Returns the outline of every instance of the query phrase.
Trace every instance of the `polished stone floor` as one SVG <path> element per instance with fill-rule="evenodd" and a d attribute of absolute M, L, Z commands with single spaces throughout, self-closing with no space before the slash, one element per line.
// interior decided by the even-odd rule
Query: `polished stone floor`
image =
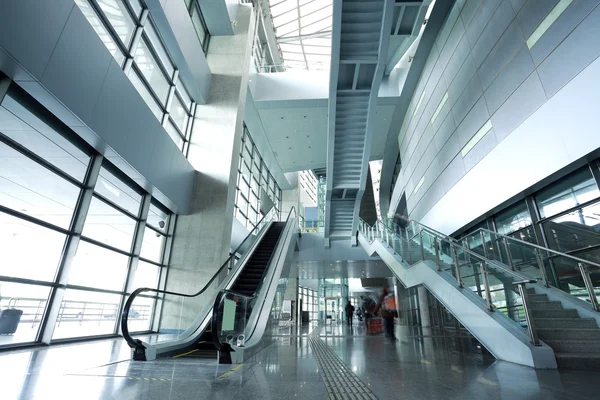
<path fill-rule="evenodd" d="M 293 327 L 280 328 L 274 337 L 274 343 L 240 366 L 217 365 L 215 361 L 198 359 L 163 359 L 147 363 L 129 361 L 129 349 L 122 340 L 110 340 L 4 353 L 0 353 L 0 399 L 170 399 L 328 399 L 326 386 L 312 351 L 309 333 L 313 331 L 379 399 L 599 399 L 600 383 L 597 372 L 571 371 L 540 371 L 490 359 L 471 337 L 438 331 L 425 331 L 397 326 L 398 343 L 389 343 L 381 336 L 367 336 L 364 327 L 358 324 L 351 330 L 344 326 L 305 326 L 298 330 Z"/>

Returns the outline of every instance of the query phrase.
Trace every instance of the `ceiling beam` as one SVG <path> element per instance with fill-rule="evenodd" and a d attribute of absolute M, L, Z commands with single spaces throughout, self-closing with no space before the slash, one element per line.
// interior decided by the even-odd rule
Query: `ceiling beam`
<path fill-rule="evenodd" d="M 331 31 L 329 30 L 330 31 L 326 31 L 309 34 L 303 35 L 294 36 L 286 37 L 279 37 L 277 38 L 279 42 L 280 43 L 284 43 L 296 41 L 306 39 L 316 38 L 327 37 L 331 35 Z"/>

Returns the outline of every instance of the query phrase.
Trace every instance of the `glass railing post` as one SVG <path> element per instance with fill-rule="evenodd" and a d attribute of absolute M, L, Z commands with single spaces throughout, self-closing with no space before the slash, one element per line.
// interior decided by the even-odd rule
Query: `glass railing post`
<path fill-rule="evenodd" d="M 480 261 L 480 267 L 482 278 L 483 278 L 484 288 L 486 295 L 486 300 L 487 306 L 489 311 L 493 312 L 495 310 L 494 309 L 491 297 L 491 292 L 490 290 L 488 278 L 486 265 L 484 261 Z"/>
<path fill-rule="evenodd" d="M 535 327 L 535 324 L 531 312 L 526 285 L 528 283 L 535 283 L 537 280 L 527 280 L 523 281 L 514 282 L 512 283 L 518 285 L 519 294 L 520 294 L 522 301 L 523 308 L 527 324 L 527 327 L 531 342 L 535 346 L 540 346 L 540 344 Z"/>
<path fill-rule="evenodd" d="M 437 237 L 436 238 L 435 236 L 433 246 L 434 244 L 436 263 L 438 271 L 441 271 L 440 257 L 439 250 L 439 245 Z"/>
<path fill-rule="evenodd" d="M 485 235 L 483 231 L 480 231 L 480 235 L 482 246 L 483 254 L 486 259 L 489 259 L 488 250 L 486 242 Z"/>
<path fill-rule="evenodd" d="M 410 249 L 410 241 L 408 229 L 407 228 L 406 233 L 407 248 L 408 258 L 408 263 L 411 264 L 412 264 L 412 255 Z"/>
<path fill-rule="evenodd" d="M 536 248 L 534 249 L 539 271 L 540 269 L 540 275 L 546 287 L 550 287 L 543 261 L 543 257 L 540 251 L 540 249 Z"/>
<path fill-rule="evenodd" d="M 424 261 L 425 259 L 425 255 L 423 241 L 423 232 L 422 228 L 419 232 L 419 236 L 421 255 L 421 260 Z"/>
<path fill-rule="evenodd" d="M 452 254 L 454 259 L 455 269 L 456 278 L 458 283 L 459 288 L 463 288 L 463 282 L 461 276 L 460 266 L 460 262 L 457 254 L 456 247 L 452 246 Z"/>
<path fill-rule="evenodd" d="M 512 257 L 507 239 L 504 236 L 503 241 L 503 243 L 507 257 L 507 261 L 509 266 L 513 271 L 515 270 Z"/>
<path fill-rule="evenodd" d="M 600 306 L 597 299 L 594 288 L 593 283 L 591 279 L 589 271 L 586 266 L 582 263 L 577 263 L 584 282 L 586 289 L 588 292 L 592 306 L 595 311 L 600 311 Z"/>

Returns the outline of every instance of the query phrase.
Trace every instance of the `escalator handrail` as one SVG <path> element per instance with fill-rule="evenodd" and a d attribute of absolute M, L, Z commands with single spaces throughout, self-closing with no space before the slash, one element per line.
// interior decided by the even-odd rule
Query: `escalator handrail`
<path fill-rule="evenodd" d="M 218 308 L 221 302 L 223 297 L 227 294 L 232 294 L 239 297 L 243 297 L 248 299 L 252 299 L 256 297 L 256 293 L 252 296 L 248 296 L 237 292 L 226 289 L 220 290 L 215 299 L 213 306 L 213 311 L 211 321 L 211 337 L 213 344 L 218 351 L 224 351 L 223 347 L 219 339 L 217 330 L 218 322 Z"/>
<path fill-rule="evenodd" d="M 136 289 L 128 298 L 124 306 L 121 316 L 121 330 L 124 338 L 130 347 L 134 348 L 143 346 L 140 340 L 133 339 L 128 328 L 128 316 L 134 300 L 140 293 L 147 292 L 152 292 L 158 294 L 172 295 L 189 298 L 198 296 L 205 292 L 220 274 L 229 264 L 232 258 L 237 254 L 240 249 L 260 226 L 260 230 L 256 234 L 258 238 L 260 231 L 268 226 L 267 224 L 261 227 L 261 224 L 271 213 L 273 209 L 265 214 L 239 245 L 205 285 L 202 289 L 195 293 L 190 294 L 144 287 Z"/>
<path fill-rule="evenodd" d="M 468 235 L 469 237 L 479 231 L 481 231 L 505 238 L 508 240 L 519 242 L 521 244 L 554 254 L 555 256 L 559 256 L 569 258 L 575 261 L 600 268 L 600 264 L 580 258 L 548 248 L 534 244 L 515 238 L 505 235 L 483 228 L 480 228 Z"/>
<path fill-rule="evenodd" d="M 280 242 L 286 232 L 285 227 L 287 227 L 292 213 L 294 214 L 294 219 L 296 216 L 296 212 L 295 207 L 292 207 L 285 222 L 284 229 L 275 247 L 276 250 Z M 258 321 L 254 326 L 251 333 L 246 336 L 245 340 L 248 341 L 254 334 L 258 325 Z M 263 301 L 258 312 L 258 315 L 261 315 L 264 309 L 265 301 Z M 271 273 L 271 279 L 267 287 L 268 289 L 272 285 L 275 273 Z M 260 286 L 265 286 L 263 281 Z M 281 252 L 278 257 L 281 258 Z M 293 227 L 295 225 L 295 224 L 291 226 Z M 263 280 L 264 281 L 264 277 Z"/>

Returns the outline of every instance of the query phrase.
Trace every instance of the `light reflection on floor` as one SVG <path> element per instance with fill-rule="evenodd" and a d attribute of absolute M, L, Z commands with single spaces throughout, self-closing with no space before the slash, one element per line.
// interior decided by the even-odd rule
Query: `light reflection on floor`
<path fill-rule="evenodd" d="M 381 335 L 367 336 L 363 326 L 357 325 L 351 330 L 344 325 L 320 326 L 312 324 L 300 327 L 290 326 L 277 328 L 272 338 L 273 343 L 234 371 L 230 365 L 218 365 L 212 360 L 186 359 L 163 359 L 146 363 L 129 361 L 129 349 L 121 339 L 85 343 L 0 354 L 1 399 L 209 399 L 279 399 L 304 398 L 314 400 L 327 398 L 327 392 L 309 344 L 308 336 L 314 328 L 321 338 L 380 399 L 396 398 L 417 399 L 596 399 L 600 389 L 596 373 L 572 371 L 539 371 L 504 362 L 497 362 L 485 356 L 472 338 L 440 331 L 426 331 L 405 327 L 396 327 L 399 340 L 396 344 L 387 343 Z"/>

